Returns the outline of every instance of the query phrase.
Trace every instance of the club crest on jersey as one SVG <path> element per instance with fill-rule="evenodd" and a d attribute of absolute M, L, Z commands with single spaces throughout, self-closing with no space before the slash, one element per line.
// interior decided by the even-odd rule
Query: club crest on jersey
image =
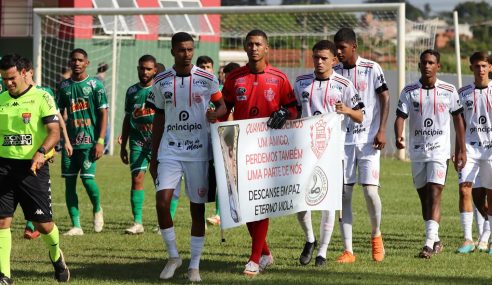
<path fill-rule="evenodd" d="M 89 83 L 87 84 L 93 88 L 95 88 L 97 84 L 96 81 L 97 80 L 91 80 L 88 82 Z"/>
<path fill-rule="evenodd" d="M 29 124 L 31 117 L 31 113 L 22 113 L 22 117 L 24 124 Z"/>
<path fill-rule="evenodd" d="M 322 119 L 321 119 L 312 126 L 311 127 L 310 135 L 311 141 L 311 149 L 318 159 L 320 159 L 320 158 L 326 149 L 327 146 L 330 139 L 331 133 L 331 129 L 326 129 L 327 123 Z"/>
<path fill-rule="evenodd" d="M 357 85 L 358 85 L 357 87 L 358 91 L 364 92 L 367 88 L 368 86 L 367 82 L 363 81 L 359 81 Z"/>
<path fill-rule="evenodd" d="M 270 89 L 264 91 L 264 96 L 267 101 L 271 102 L 275 97 L 275 93 L 272 88 L 268 88 Z"/>
<path fill-rule="evenodd" d="M 167 92 L 164 92 L 164 97 L 167 99 L 171 99 L 173 95 L 173 93 L 169 91 L 165 91 Z"/>
<path fill-rule="evenodd" d="M 88 95 L 90 94 L 91 90 L 91 88 L 86 86 L 82 88 L 82 90 L 83 94 L 87 96 Z"/>
<path fill-rule="evenodd" d="M 465 106 L 466 106 L 468 110 L 472 110 L 473 108 L 473 101 L 469 100 L 468 100 L 466 101 L 465 102 Z"/>
<path fill-rule="evenodd" d="M 242 87 L 240 87 L 236 89 L 236 94 L 239 95 L 244 95 L 246 92 L 246 88 Z"/>
<path fill-rule="evenodd" d="M 413 103 L 412 101 L 413 108 L 414 106 L 414 111 L 419 111 L 420 109 L 419 110 L 420 106 L 420 103 L 415 101 Z"/>
<path fill-rule="evenodd" d="M 310 96 L 309 92 L 305 91 L 304 90 L 301 94 L 302 100 L 303 102 L 307 102 L 308 101 Z"/>
<path fill-rule="evenodd" d="M 327 195 L 328 191 L 328 179 L 325 173 L 320 167 L 316 166 L 313 172 L 312 180 L 309 184 L 308 188 L 305 195 L 305 200 L 308 205 L 313 206 L 320 204 L 324 200 Z"/>

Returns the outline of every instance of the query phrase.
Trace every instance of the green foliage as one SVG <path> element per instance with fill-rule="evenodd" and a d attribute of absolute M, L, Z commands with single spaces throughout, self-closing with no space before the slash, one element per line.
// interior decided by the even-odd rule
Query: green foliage
<path fill-rule="evenodd" d="M 371 261 L 370 236 L 371 229 L 361 188 L 357 186 L 353 194 L 354 224 L 354 247 L 357 263 L 347 265 L 334 263 L 336 258 L 343 250 L 337 222 L 329 248 L 326 267 L 318 268 L 313 265 L 299 266 L 298 259 L 304 243 L 303 233 L 294 215 L 271 220 L 268 241 L 275 259 L 275 264 L 264 273 L 252 279 L 243 276 L 242 271 L 250 253 L 250 238 L 245 226 L 225 231 L 226 243 L 220 243 L 220 229 L 209 225 L 206 235 L 206 242 L 200 266 L 203 284 L 285 284 L 289 285 L 308 284 L 376 284 L 380 285 L 401 284 L 490 284 L 490 255 L 478 252 L 466 255 L 458 255 L 453 252 L 462 241 L 458 208 L 457 175 L 450 165 L 446 188 L 443 194 L 440 236 L 445 246 L 445 251 L 429 260 L 415 258 L 424 241 L 424 225 L 422 220 L 419 200 L 412 183 L 410 163 L 383 158 L 381 165 L 381 187 L 380 192 L 383 204 L 382 229 L 387 258 L 379 264 Z M 146 175 L 144 216 L 145 234 L 137 236 L 124 235 L 123 231 L 131 222 L 130 193 L 130 174 L 128 166 L 122 164 L 119 157 L 104 156 L 98 163 L 97 181 L 101 189 L 106 224 L 103 233 L 95 234 L 92 229 L 92 210 L 87 196 L 79 180 L 78 187 L 82 224 L 86 235 L 79 237 L 61 236 L 60 244 L 72 273 L 70 284 L 188 284 L 184 276 L 189 260 L 190 222 L 188 201 L 183 192 L 176 216 L 175 226 L 179 252 L 184 259 L 183 265 L 172 280 L 164 282 L 158 278 L 167 258 L 162 238 L 151 230 L 156 224 L 154 192 L 150 177 Z M 30 241 L 22 239 L 24 221 L 20 206 L 18 207 L 13 226 L 12 275 L 16 284 L 57 284 L 52 278 L 53 270 L 48 258 L 48 251 L 41 239 Z M 64 199 L 64 184 L 60 176 L 60 156 L 51 167 L 54 218 L 61 232 L 67 231 L 70 225 Z M 313 224 L 316 236 L 319 237 L 320 212 L 313 212 Z M 215 204 L 207 204 L 207 216 L 214 212 Z"/>

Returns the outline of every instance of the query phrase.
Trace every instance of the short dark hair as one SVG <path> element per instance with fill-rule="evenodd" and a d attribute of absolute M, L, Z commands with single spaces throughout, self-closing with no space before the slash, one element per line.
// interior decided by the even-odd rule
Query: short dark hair
<path fill-rule="evenodd" d="M 232 62 L 228 63 L 228 64 L 224 66 L 223 71 L 225 73 L 229 73 L 238 68 L 240 68 L 240 65 L 238 63 L 234 62 Z"/>
<path fill-rule="evenodd" d="M 71 59 L 71 57 L 76 53 L 79 53 L 83 55 L 85 57 L 83 58 L 88 58 L 88 54 L 87 53 L 84 49 L 80 48 L 75 48 L 77 49 L 72 50 L 69 55 Z"/>
<path fill-rule="evenodd" d="M 337 53 L 337 50 L 335 44 L 332 42 L 328 40 L 320 40 L 322 41 L 318 41 L 313 47 L 312 50 L 313 52 L 317 50 L 327 50 L 331 51 L 332 55 L 334 55 L 334 57 Z"/>
<path fill-rule="evenodd" d="M 100 73 L 105 72 L 109 69 L 109 65 L 103 62 L 102 62 L 98 64 L 97 73 Z"/>
<path fill-rule="evenodd" d="M 71 71 L 70 67 L 66 66 L 63 66 L 61 70 L 62 75 L 63 74 L 67 72 Z"/>
<path fill-rule="evenodd" d="M 158 73 L 163 72 L 166 68 L 164 64 L 159 62 L 156 64 L 157 72 Z"/>
<path fill-rule="evenodd" d="M 139 64 L 143 62 L 149 62 L 149 61 L 154 63 L 154 65 L 157 65 L 157 62 L 155 57 L 151 55 L 147 54 L 146 54 L 142 56 L 138 59 Z"/>
<path fill-rule="evenodd" d="M 26 71 L 29 71 L 33 69 L 32 61 L 24 57 L 22 57 L 18 60 L 22 63 L 21 64 Z"/>
<path fill-rule="evenodd" d="M 350 42 L 356 44 L 357 42 L 356 34 L 355 33 L 353 29 L 349 28 L 342 28 L 335 34 L 334 38 L 334 42 Z"/>
<path fill-rule="evenodd" d="M 268 42 L 268 38 L 265 32 L 261 30 L 257 29 L 256 29 L 249 31 L 245 38 L 246 40 L 248 37 L 255 36 L 260 36 L 264 38 L 266 42 Z"/>
<path fill-rule="evenodd" d="M 471 55 L 469 59 L 471 65 L 472 63 L 479 61 L 485 61 L 489 63 L 490 63 L 491 58 L 487 52 L 483 51 L 477 51 Z"/>
<path fill-rule="evenodd" d="M 430 49 L 426 49 L 428 50 L 424 50 L 420 55 L 420 62 L 424 57 L 424 56 L 428 54 L 432 55 L 436 57 L 437 63 L 440 63 L 440 53 L 436 50 Z"/>
<path fill-rule="evenodd" d="M 0 70 L 7 70 L 13 67 L 16 67 L 18 72 L 19 72 L 23 69 L 28 70 L 26 65 L 30 65 L 32 69 L 32 63 L 27 59 L 17 54 L 9 54 L 4 56 L 3 56 L 0 61 Z"/>
<path fill-rule="evenodd" d="M 214 63 L 214 62 L 212 58 L 206 55 L 201 55 L 203 56 L 199 56 L 196 61 L 196 65 L 198 66 L 203 64 L 210 63 L 211 63 L 213 67 Z"/>
<path fill-rule="evenodd" d="M 185 42 L 189 41 L 194 42 L 193 37 L 189 34 L 185 32 L 178 32 L 173 35 L 171 40 L 172 48 L 174 48 L 178 43 Z"/>

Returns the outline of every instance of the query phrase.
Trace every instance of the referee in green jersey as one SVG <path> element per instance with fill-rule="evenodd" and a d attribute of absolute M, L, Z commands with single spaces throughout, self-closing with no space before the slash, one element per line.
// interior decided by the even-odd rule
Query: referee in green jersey
<path fill-rule="evenodd" d="M 0 237 L 0 284 L 13 284 L 10 268 L 11 234 L 10 226 L 17 204 L 21 206 L 26 220 L 33 221 L 35 227 L 41 233 L 43 241 L 49 249 L 49 256 L 54 267 L 56 279 L 61 282 L 69 281 L 70 274 L 59 246 L 59 230 L 52 220 L 51 196 L 49 166 L 45 162 L 45 155 L 48 150 L 52 149 L 59 140 L 60 128 L 55 105 L 53 98 L 45 91 L 34 87 L 25 82 L 26 72 L 25 60 L 16 54 L 4 56 L 0 61 L 0 73 L 6 90 L 0 94 Z"/>

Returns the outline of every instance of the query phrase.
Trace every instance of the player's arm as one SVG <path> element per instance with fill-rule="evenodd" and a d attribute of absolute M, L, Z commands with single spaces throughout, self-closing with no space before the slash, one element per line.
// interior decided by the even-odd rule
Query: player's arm
<path fill-rule="evenodd" d="M 70 142 L 70 138 L 69 138 L 65 122 L 60 112 L 57 115 L 57 116 L 59 120 L 60 129 L 63 136 L 64 142 L 64 147 L 69 158 L 71 156 L 73 152 L 73 148 Z"/>
<path fill-rule="evenodd" d="M 340 101 L 335 104 L 335 109 L 338 114 L 343 114 L 348 116 L 352 120 L 357 123 L 361 123 L 363 120 L 363 114 L 362 109 L 364 108 L 364 104 L 361 99 L 352 83 L 350 82 L 346 89 L 345 87 L 344 93 L 343 102 Z M 347 106 L 352 106 L 350 107 Z"/>
<path fill-rule="evenodd" d="M 37 152 L 33 155 L 31 169 L 36 175 L 36 170 L 40 169 L 45 162 L 45 153 L 54 148 L 54 146 L 58 143 L 60 136 L 60 127 L 56 113 L 42 118 L 43 122 L 45 125 L 48 133 L 45 139 Z"/>
<path fill-rule="evenodd" d="M 465 124 L 461 112 L 452 113 L 454 126 L 456 135 L 455 156 L 454 166 L 457 171 L 459 171 L 465 166 L 467 159 L 466 155 L 465 136 Z"/>
<path fill-rule="evenodd" d="M 128 157 L 128 153 L 126 149 L 127 141 L 128 143 L 130 124 L 130 116 L 129 114 L 125 114 L 122 125 L 121 138 L 121 142 L 120 157 L 122 161 L 125 165 L 129 163 Z"/>
<path fill-rule="evenodd" d="M 108 114 L 107 109 L 108 108 L 104 107 L 98 109 L 99 115 L 98 119 L 99 121 L 99 134 L 97 134 L 97 139 L 96 143 L 93 148 L 93 160 L 97 160 L 102 157 L 102 156 L 104 152 L 104 138 L 106 133 Z"/>
<path fill-rule="evenodd" d="M 389 91 L 386 89 L 385 91 L 379 92 L 377 94 L 380 104 L 380 123 L 378 131 L 374 139 L 373 147 L 377 149 L 381 150 L 385 147 L 386 141 L 386 127 L 388 116 L 389 110 L 390 98 Z"/>
<path fill-rule="evenodd" d="M 343 103 L 341 102 L 337 102 L 336 104 L 335 102 L 336 112 L 339 114 L 343 114 L 349 116 L 353 121 L 357 123 L 361 123 L 363 120 L 363 114 L 361 109 L 360 108 L 356 109 L 352 109 L 348 107 Z"/>
<path fill-rule="evenodd" d="M 215 108 L 209 108 L 206 113 L 207 120 L 212 123 L 216 122 L 218 118 L 224 117 L 227 113 L 227 108 L 223 97 L 220 91 L 219 91 L 214 94 L 213 94 L 211 98 L 211 102 L 214 104 Z"/>
<path fill-rule="evenodd" d="M 151 141 L 152 145 L 151 158 L 149 167 L 149 171 L 154 180 L 157 178 L 158 152 L 160 144 L 163 134 L 164 130 L 165 118 L 163 110 L 156 109 L 154 116 L 152 127 L 152 139 Z"/>
<path fill-rule="evenodd" d="M 396 147 L 399 149 L 404 149 L 405 147 L 404 137 L 403 136 L 404 122 L 408 115 L 404 113 L 399 110 L 397 110 L 396 118 L 395 121 L 394 125 L 395 141 Z"/>

